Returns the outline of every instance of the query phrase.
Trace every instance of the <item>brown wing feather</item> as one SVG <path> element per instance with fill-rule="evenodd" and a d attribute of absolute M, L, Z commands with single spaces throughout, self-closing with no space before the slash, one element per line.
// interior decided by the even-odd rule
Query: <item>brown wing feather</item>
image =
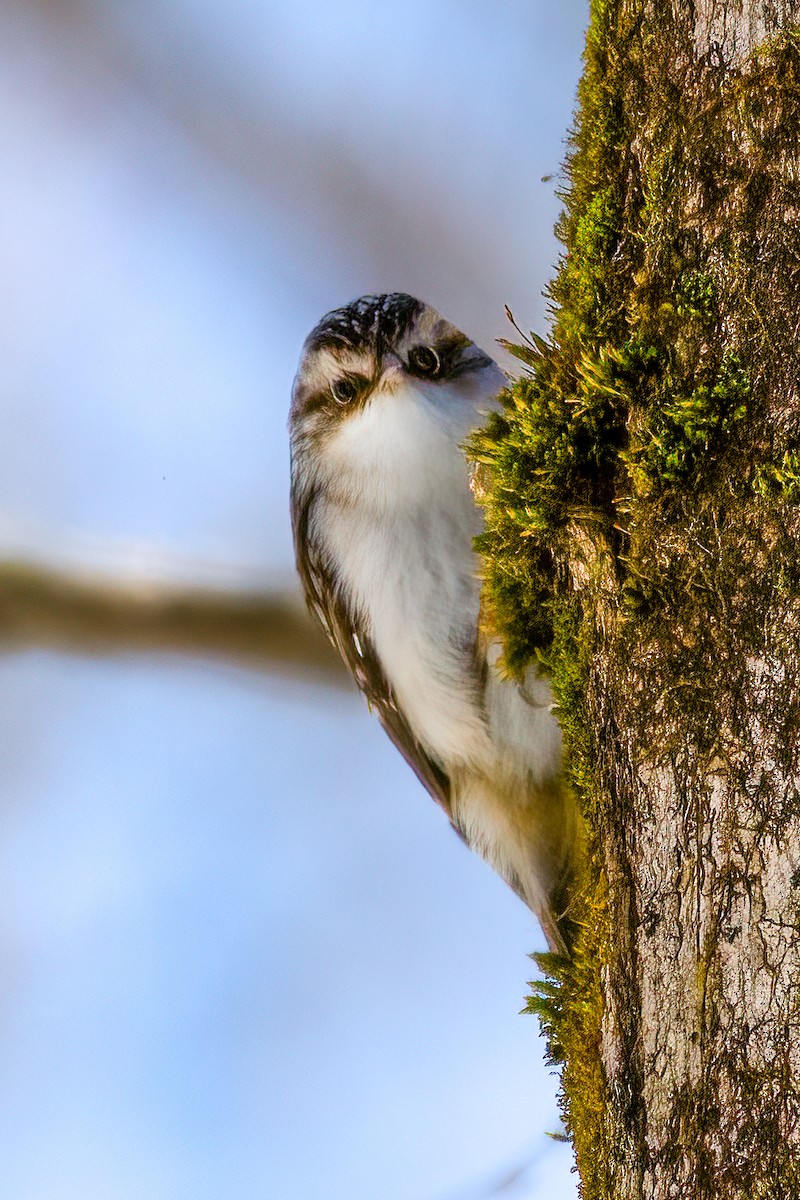
<path fill-rule="evenodd" d="M 330 569 L 320 558 L 308 537 L 308 528 L 315 497 L 314 491 L 302 501 L 295 501 L 293 519 L 297 564 L 309 607 L 350 670 L 372 709 L 376 711 L 386 732 L 427 790 L 442 807 L 452 821 L 449 777 L 429 756 L 416 738 L 397 704 L 378 657 L 365 630 L 359 627 L 340 590 L 336 588 Z"/>

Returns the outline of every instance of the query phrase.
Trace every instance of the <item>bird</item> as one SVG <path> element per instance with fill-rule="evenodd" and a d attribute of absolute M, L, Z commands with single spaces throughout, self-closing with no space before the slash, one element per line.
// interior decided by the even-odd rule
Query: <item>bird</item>
<path fill-rule="evenodd" d="M 507 379 L 495 360 L 429 305 L 403 292 L 364 296 L 323 316 L 305 340 L 293 386 L 289 420 L 292 524 L 297 566 L 308 604 L 391 739 L 464 841 L 499 873 L 537 916 L 552 952 L 569 953 L 577 823 L 575 805 L 562 777 L 562 740 L 550 686 L 536 662 L 517 680 L 502 669 L 502 640 L 486 630 L 481 607 L 481 559 L 473 544 L 484 525 L 463 443 L 499 407 Z"/>

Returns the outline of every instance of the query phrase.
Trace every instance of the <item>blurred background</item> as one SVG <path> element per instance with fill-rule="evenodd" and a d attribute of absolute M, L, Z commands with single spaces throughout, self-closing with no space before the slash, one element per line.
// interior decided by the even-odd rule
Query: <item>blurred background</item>
<path fill-rule="evenodd" d="M 324 312 L 366 292 L 405 290 L 427 299 L 489 350 L 508 332 L 505 303 L 523 328 L 546 328 L 544 287 L 554 268 L 558 176 L 574 100 L 586 14 L 584 0 L 441 0 L 294 2 L 287 0 L 0 0 L 0 384 L 4 427 L 0 439 L 0 671 L 6 716 L 0 729 L 0 1195 L 15 1200 L 471 1200 L 575 1197 L 571 1149 L 557 1141 L 556 1082 L 544 1063 L 535 1018 L 519 1016 L 542 937 L 520 902 L 449 830 L 445 820 L 297 615 L 288 512 L 287 403 L 301 340 Z"/>

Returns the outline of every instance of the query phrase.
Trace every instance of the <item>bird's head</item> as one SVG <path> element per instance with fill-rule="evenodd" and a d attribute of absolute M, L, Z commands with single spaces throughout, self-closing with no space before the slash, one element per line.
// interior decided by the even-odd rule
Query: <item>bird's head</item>
<path fill-rule="evenodd" d="M 387 460 L 387 456 L 425 457 L 428 442 L 444 439 L 457 446 L 494 405 L 506 380 L 495 361 L 427 304 L 401 292 L 363 297 L 326 315 L 307 337 L 294 384 L 290 420 L 293 461 L 301 471 L 326 459 L 340 471 Z"/>

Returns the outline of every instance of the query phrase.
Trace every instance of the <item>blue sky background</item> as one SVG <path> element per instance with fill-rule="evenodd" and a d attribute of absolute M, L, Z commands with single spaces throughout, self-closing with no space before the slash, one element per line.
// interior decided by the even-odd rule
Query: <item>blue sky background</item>
<path fill-rule="evenodd" d="M 0 734 L 3 786 L 0 831 L 0 1194 L 19 1200 L 375 1200 L 472 1200 L 500 1192 L 512 1200 L 575 1197 L 570 1150 L 545 1136 L 559 1127 L 554 1090 L 533 1018 L 519 1016 L 541 935 L 516 897 L 458 842 L 358 698 L 208 663 L 151 656 L 94 660 L 28 651 L 0 658 L 5 717 Z M 586 15 L 584 3 L 531 0 L 295 4 L 285 0 L 4 1 L 0 6 L 0 382 L 4 428 L 0 444 L 0 552 L 117 573 L 272 587 L 292 579 L 285 419 L 291 382 L 303 337 L 324 311 L 367 291 L 404 290 L 423 296 L 488 348 L 506 333 L 505 302 L 523 326 L 546 327 L 544 288 L 555 262 L 556 179 L 571 117 Z"/>

